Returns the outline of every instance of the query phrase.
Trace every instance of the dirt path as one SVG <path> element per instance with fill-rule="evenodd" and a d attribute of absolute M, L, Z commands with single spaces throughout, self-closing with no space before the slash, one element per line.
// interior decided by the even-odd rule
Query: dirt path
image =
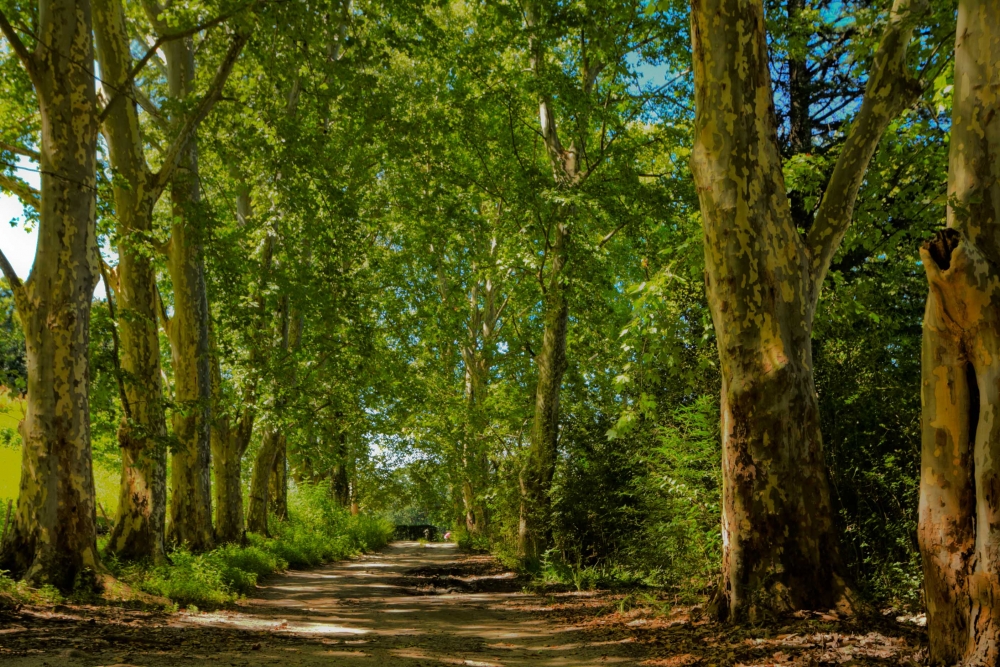
<path fill-rule="evenodd" d="M 61 605 L 0 616 L 0 665 L 13 667 L 184 666 L 240 667 L 287 666 L 381 666 L 406 667 L 456 665 L 486 667 L 624 665 L 679 667 L 690 665 L 896 665 L 922 662 L 920 631 L 881 622 L 881 632 L 819 616 L 768 628 L 736 628 L 709 624 L 684 607 L 664 616 L 642 608 L 620 613 L 623 598 L 606 593 L 561 593 L 541 596 L 523 593 L 523 584 L 489 557 L 464 555 L 451 545 L 399 542 L 377 554 L 308 571 L 294 572 L 269 578 L 254 597 L 233 610 L 208 613 L 159 614 L 104 606 Z"/>
<path fill-rule="evenodd" d="M 452 544 L 429 544 L 425 547 L 413 542 L 395 543 L 382 553 L 311 571 L 291 573 L 271 580 L 249 604 L 248 613 L 203 614 L 196 617 L 199 624 L 256 629 L 275 629 L 279 632 L 322 639 L 320 646 L 298 651 L 296 665 L 347 665 L 362 664 L 401 665 L 441 664 L 556 667 L 569 665 L 636 664 L 637 650 L 632 641 L 596 642 L 554 615 L 543 599 L 520 593 L 521 584 L 487 557 L 462 556 Z"/>
<path fill-rule="evenodd" d="M 50 610 L 32 610 L 6 625 L 0 618 L 0 664 L 12 667 L 127 665 L 158 667 L 162 665 L 304 666 L 399 665 L 541 666 L 635 665 L 646 652 L 625 635 L 611 640 L 595 639 L 608 633 L 572 627 L 551 599 L 520 593 L 522 584 L 489 557 L 462 555 L 453 545 L 398 542 L 377 554 L 308 571 L 293 572 L 269 578 L 256 597 L 241 604 L 239 610 L 190 614 L 159 615 L 108 608 L 60 605 Z M 581 599 L 595 596 L 577 593 Z"/>

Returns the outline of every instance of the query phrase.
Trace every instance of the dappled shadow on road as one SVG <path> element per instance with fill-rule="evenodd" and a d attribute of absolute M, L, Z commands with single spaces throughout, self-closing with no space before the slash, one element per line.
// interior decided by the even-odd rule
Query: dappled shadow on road
<path fill-rule="evenodd" d="M 257 598 L 246 602 L 245 611 L 198 615 L 196 623 L 221 627 L 259 628 L 268 623 L 275 632 L 327 637 L 345 642 L 344 649 L 323 649 L 322 656 L 377 655 L 381 664 L 428 661 L 432 664 L 531 665 L 578 665 L 634 662 L 633 650 L 614 651 L 603 645 L 592 648 L 580 629 L 558 621 L 540 599 L 520 593 L 524 583 L 489 557 L 462 555 L 450 544 L 402 542 L 391 545 L 384 553 L 307 572 L 290 573 L 270 580 Z M 525 599 L 532 600 L 533 611 L 522 606 Z M 348 638 L 356 638 L 348 650 Z"/>
<path fill-rule="evenodd" d="M 634 599 L 605 592 L 577 592 L 543 595 L 522 593 L 523 582 L 488 556 L 465 555 L 451 545 L 406 543 L 393 543 L 385 552 L 308 571 L 292 572 L 269 578 L 254 597 L 229 610 L 207 613 L 159 614 L 108 607 L 66 605 L 0 616 L 0 663 L 14 667 L 128 665 L 155 667 L 170 665 L 225 665 L 253 667 L 265 665 L 343 666 L 382 665 L 409 667 L 440 665 L 570 667 L 597 665 L 631 665 L 681 667 L 688 665 L 896 665 L 922 661 L 922 630 L 893 620 L 844 622 L 822 614 L 768 627 L 725 627 L 707 622 L 695 609 L 633 604 Z"/>

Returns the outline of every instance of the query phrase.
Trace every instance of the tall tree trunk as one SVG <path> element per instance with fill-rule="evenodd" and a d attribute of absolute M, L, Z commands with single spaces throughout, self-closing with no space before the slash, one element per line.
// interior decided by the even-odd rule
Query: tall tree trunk
<path fill-rule="evenodd" d="M 550 507 L 549 491 L 555 469 L 559 422 L 559 401 L 562 378 L 566 368 L 566 344 L 568 320 L 567 286 L 564 272 L 568 257 L 567 247 L 569 231 L 565 224 L 557 222 L 554 227 L 550 274 L 544 299 L 544 327 L 542 348 L 536 359 L 538 377 L 535 395 L 535 410 L 527 461 L 520 477 L 521 500 L 518 539 L 518 554 L 525 560 L 538 560 L 549 546 L 551 531 L 549 523 Z"/>
<path fill-rule="evenodd" d="M 242 482 L 242 461 L 251 442 L 255 420 L 255 413 L 259 375 L 253 375 L 248 383 L 237 414 L 235 429 L 228 413 L 221 409 L 222 375 L 217 353 L 213 361 L 212 384 L 216 407 L 216 419 L 211 432 L 212 459 L 215 483 L 213 488 L 216 514 L 215 532 L 217 541 L 224 543 L 239 543 L 245 541 L 245 527 Z M 256 332 L 262 332 L 266 311 L 265 295 L 273 261 L 274 237 L 269 234 L 265 239 L 260 251 L 261 270 L 256 307 Z M 247 225 L 253 214 L 250 186 L 241 179 L 236 198 L 237 224 L 242 227 Z M 250 368 L 256 368 L 261 360 L 260 341 L 253 341 Z M 233 168 L 233 177 L 240 179 L 239 173 Z"/>
<path fill-rule="evenodd" d="M 262 438 L 262 443 L 255 460 L 252 474 L 246 530 L 268 536 L 268 514 L 276 509 L 269 502 L 271 495 L 271 480 L 279 458 L 283 461 L 285 443 L 284 436 L 280 434 L 275 426 L 269 425 Z M 279 365 L 286 364 L 290 347 L 297 347 L 301 339 L 301 317 L 290 315 L 288 297 L 282 297 L 280 305 L 279 321 L 280 341 L 278 350 L 281 357 Z M 280 396 L 275 402 L 275 413 L 280 414 L 285 400 Z"/>
<path fill-rule="evenodd" d="M 95 222 L 97 112 L 94 76 L 90 68 L 94 60 L 90 0 L 48 0 L 39 6 L 36 50 L 30 52 L 1 12 L 0 25 L 10 50 L 20 58 L 34 85 L 40 106 L 41 128 L 39 221 L 37 250 L 30 278 L 22 284 L 4 256 L 0 255 L 3 270 L 13 290 L 26 341 L 28 385 L 26 414 L 19 427 L 23 441 L 21 478 L 16 512 L 0 554 L 0 567 L 35 584 L 52 584 L 65 590 L 86 583 L 101 572 L 96 543 L 96 521 L 89 418 L 89 330 L 92 295 L 99 275 Z"/>
<path fill-rule="evenodd" d="M 692 166 L 699 194 L 705 236 L 706 290 L 717 338 L 722 378 L 723 511 L 722 524 L 723 548 L 722 580 L 717 601 L 720 616 L 737 621 L 805 608 L 850 610 L 850 594 L 839 553 L 819 425 L 818 401 L 813 380 L 811 341 L 813 319 L 823 281 L 833 255 L 852 219 L 854 202 L 868 164 L 889 122 L 917 97 L 919 87 L 905 72 L 905 53 L 913 23 L 915 2 L 897 0 L 876 55 L 862 105 L 850 130 L 820 206 L 805 237 L 796 230 L 785 188 L 777 142 L 762 2 L 758 0 L 692 0 L 691 27 L 696 93 L 695 139 Z"/>
<path fill-rule="evenodd" d="M 234 426 L 230 417 L 220 409 L 216 410 L 216 420 L 211 431 L 212 462 L 214 474 L 215 535 L 217 543 L 243 543 L 245 536 L 244 511 L 242 485 L 242 461 L 251 440 L 254 422 L 252 404 L 255 399 L 255 392 L 252 387 L 246 397 L 252 405 L 244 405 L 237 418 Z M 213 358 L 213 392 L 216 406 L 219 406 L 222 380 L 218 357 Z"/>
<path fill-rule="evenodd" d="M 521 495 L 518 537 L 518 556 L 527 561 L 537 560 L 549 546 L 551 536 L 549 491 L 555 470 L 559 422 L 559 401 L 562 378 L 566 368 L 566 343 L 568 322 L 567 279 L 566 272 L 571 221 L 576 215 L 575 206 L 568 205 L 555 210 L 550 230 L 546 233 L 547 257 L 551 265 L 543 299 L 543 347 L 536 359 L 538 378 L 535 394 L 535 411 L 527 459 L 519 477 Z M 529 33 L 530 65 L 538 87 L 538 113 L 540 129 L 557 190 L 570 191 L 579 186 L 587 175 L 579 169 L 579 154 L 587 152 L 583 135 L 579 135 L 580 147 L 572 140 L 567 147 L 562 143 L 554 105 L 548 90 L 547 56 L 541 33 L 542 18 L 534 1 L 524 3 L 525 22 Z M 589 95 L 604 64 L 587 58 L 580 69 L 583 95 Z"/>
<path fill-rule="evenodd" d="M 1000 299 L 1000 182 L 996 176 L 1000 159 L 1000 70 L 1000 4 L 995 0 L 959 0 L 948 187 L 947 228 L 922 247 L 921 255 L 930 285 L 923 328 L 922 387 L 922 444 L 919 533 L 923 561 L 931 664 L 996 665 L 1000 660 L 1000 485 Z"/>
<path fill-rule="evenodd" d="M 173 430 L 176 441 L 172 454 L 170 542 L 184 543 L 194 550 L 210 549 L 214 542 L 212 522 L 210 465 L 211 459 L 210 427 L 211 423 L 211 363 L 209 345 L 209 315 L 203 251 L 196 216 L 200 195 L 197 173 L 197 153 L 196 142 L 193 135 L 183 148 L 179 166 L 170 184 L 173 220 L 167 264 L 173 286 L 174 312 L 168 327 L 174 374 L 174 400 L 181 407 L 173 412 Z M 163 47 L 166 54 L 169 90 L 173 99 L 183 99 L 193 91 L 195 71 L 192 38 L 170 41 Z"/>
<path fill-rule="evenodd" d="M 278 452 L 277 452 L 271 474 L 269 485 L 269 496 L 273 509 L 273 513 L 279 520 L 284 521 L 288 519 L 287 484 L 287 438 L 283 435 L 279 435 Z"/>
<path fill-rule="evenodd" d="M 275 463 L 280 451 L 280 436 L 275 429 L 269 427 L 263 435 L 261 445 L 254 462 L 250 487 L 249 504 L 247 514 L 247 530 L 262 535 L 269 535 L 268 521 L 269 517 L 269 483 Z"/>
<path fill-rule="evenodd" d="M 214 476 L 215 526 L 215 535 L 218 543 L 241 543 L 244 539 L 245 533 L 242 482 L 242 460 L 250 440 L 252 429 L 252 417 L 244 413 L 234 430 L 228 423 L 212 429 L 211 438 Z"/>
<path fill-rule="evenodd" d="M 466 413 L 462 463 L 464 477 L 462 489 L 466 527 L 471 534 L 482 534 L 488 530 L 488 514 L 480 492 L 488 485 L 488 462 L 485 442 L 488 417 L 485 413 L 485 404 L 489 394 L 493 352 L 498 323 L 508 301 L 498 303 L 499 287 L 491 276 L 480 282 L 473 265 L 474 283 L 469 295 L 469 316 L 466 341 L 461 351 L 466 377 L 465 391 Z M 495 272 L 499 247 L 497 239 L 491 237 L 487 272 Z"/>
<path fill-rule="evenodd" d="M 339 435 L 335 452 L 335 463 L 331 472 L 331 492 L 333 497 L 339 505 L 346 508 L 350 506 L 351 500 L 349 477 L 349 451 L 346 431 L 342 430 Z"/>
<path fill-rule="evenodd" d="M 122 470 L 118 512 L 108 545 L 108 551 L 126 559 L 163 560 L 166 507 L 166 427 L 161 380 L 160 351 L 157 323 L 157 292 L 148 238 L 152 231 L 153 205 L 161 193 L 146 163 L 135 103 L 123 95 L 109 104 L 104 127 L 112 166 L 119 177 L 113 183 L 119 235 L 117 276 L 121 357 L 124 391 L 122 399 L 125 414 L 119 427 L 118 438 L 122 454 Z M 127 86 L 132 65 L 123 9 L 120 0 L 94 0 L 94 15 L 97 52 L 103 78 L 118 90 Z"/>

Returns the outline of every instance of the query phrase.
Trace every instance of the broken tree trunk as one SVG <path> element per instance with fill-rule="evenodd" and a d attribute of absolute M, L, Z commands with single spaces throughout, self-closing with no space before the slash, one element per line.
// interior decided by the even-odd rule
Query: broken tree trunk
<path fill-rule="evenodd" d="M 948 187 L 947 227 L 920 249 L 930 287 L 923 326 L 922 387 L 922 444 L 919 527 L 918 532 L 923 561 L 931 664 L 996 665 L 1000 660 L 1000 474 L 1000 326 L 1000 181 L 996 178 L 1000 159 L 1000 73 L 1000 4 L 994 0 L 959 0 Z"/>

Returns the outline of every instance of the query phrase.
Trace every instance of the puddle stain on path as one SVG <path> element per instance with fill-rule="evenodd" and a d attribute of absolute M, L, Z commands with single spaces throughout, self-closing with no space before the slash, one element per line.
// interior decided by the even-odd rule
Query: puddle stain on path
<path fill-rule="evenodd" d="M 649 647 L 599 631 L 573 626 L 546 605 L 546 598 L 520 593 L 521 583 L 487 557 L 462 555 L 452 544 L 394 543 L 381 553 L 312 570 L 274 576 L 237 610 L 196 614 L 159 615 L 115 609 L 80 606 L 20 617 L 10 624 L 0 617 L 0 663 L 14 667 L 81 667 L 116 666 L 157 667 L 170 665 L 254 667 L 266 665 L 328 666 L 383 665 L 406 667 L 459 664 L 474 667 L 586 667 L 592 665 L 637 665 L 650 656 Z"/>

